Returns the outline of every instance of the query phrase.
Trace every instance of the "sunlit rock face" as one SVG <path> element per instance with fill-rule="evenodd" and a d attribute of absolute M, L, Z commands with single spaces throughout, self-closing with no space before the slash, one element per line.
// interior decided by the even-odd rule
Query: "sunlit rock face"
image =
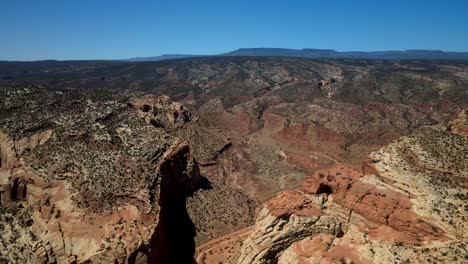
<path fill-rule="evenodd" d="M 161 245 L 152 243 L 152 239 L 160 228 L 161 207 L 164 203 L 166 209 L 181 200 L 185 210 L 185 197 L 194 192 L 200 180 L 198 164 L 192 155 L 187 144 L 146 122 L 139 112 L 125 103 L 102 99 L 98 97 L 98 101 L 84 100 L 76 102 L 72 108 L 68 107 L 44 120 L 4 128 L 0 134 L 1 165 L 0 169 L 1 251 L 2 261 L 26 263 L 149 263 L 162 263 L 150 258 L 152 252 L 160 251 Z M 193 259 L 195 230 L 186 238 L 192 241 L 193 249 L 187 253 Z M 166 97 L 165 103 L 171 104 Z"/>
<path fill-rule="evenodd" d="M 258 216 L 254 229 L 243 243 L 237 263 L 353 263 L 430 262 L 434 261 L 456 263 L 464 263 L 465 258 L 458 255 L 466 245 L 466 220 L 467 214 L 464 208 L 467 189 L 468 166 L 462 157 L 468 152 L 468 138 L 455 129 L 441 130 L 425 128 L 411 134 L 371 154 L 368 161 L 364 162 L 362 170 L 356 170 L 344 164 L 339 164 L 317 172 L 306 179 L 303 185 L 293 190 L 282 192 L 277 196 L 264 204 Z"/>

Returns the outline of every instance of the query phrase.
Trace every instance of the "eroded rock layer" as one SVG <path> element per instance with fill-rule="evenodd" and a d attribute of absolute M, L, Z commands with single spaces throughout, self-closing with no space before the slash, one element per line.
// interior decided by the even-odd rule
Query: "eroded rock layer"
<path fill-rule="evenodd" d="M 467 227 L 466 196 L 468 192 L 468 166 L 465 159 L 468 152 L 468 137 L 458 134 L 426 127 L 371 154 L 369 161 L 364 162 L 362 170 L 356 170 L 342 163 L 317 172 L 306 179 L 303 185 L 293 190 L 282 192 L 274 198 L 266 202 L 260 211 L 254 229 L 243 243 L 237 263 L 428 263 L 433 262 L 456 263 L 464 263 L 468 257 L 466 249 Z"/>
<path fill-rule="evenodd" d="M 14 123 L 10 126 L 4 127 L 0 134 L 1 165 L 0 170 L 0 242 L 1 262 L 22 263 L 146 263 L 173 263 L 170 258 L 163 262 L 150 259 L 152 252 L 157 252 L 163 246 L 159 243 L 154 243 L 153 238 L 159 227 L 161 206 L 175 196 L 180 198 L 185 207 L 185 197 L 191 194 L 198 186 L 200 179 L 198 164 L 191 154 L 188 145 L 147 123 L 138 111 L 125 103 L 99 97 L 98 101 L 88 100 L 77 100 L 68 108 L 62 107 L 60 112 L 50 112 L 48 116 L 24 124 Z M 27 120 L 29 114 L 25 105 L 23 113 L 16 111 L 16 116 Z M 41 111 L 43 106 L 29 107 L 34 111 Z M 58 103 L 65 103 L 64 99 L 57 96 Z M 194 243 L 194 234 L 186 238 Z M 7 99 L 18 101 L 21 97 Z M 29 93 L 40 92 L 32 89 Z"/>

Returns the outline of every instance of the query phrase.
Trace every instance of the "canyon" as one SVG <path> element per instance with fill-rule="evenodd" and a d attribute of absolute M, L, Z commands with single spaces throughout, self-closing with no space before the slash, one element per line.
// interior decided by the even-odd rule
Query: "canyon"
<path fill-rule="evenodd" d="M 0 263 L 442 263 L 465 263 L 468 257 L 467 243 L 468 111 L 468 63 L 455 61 L 406 61 L 240 57 L 202 57 L 151 62 L 85 61 L 1 62 L 0 70 Z"/>

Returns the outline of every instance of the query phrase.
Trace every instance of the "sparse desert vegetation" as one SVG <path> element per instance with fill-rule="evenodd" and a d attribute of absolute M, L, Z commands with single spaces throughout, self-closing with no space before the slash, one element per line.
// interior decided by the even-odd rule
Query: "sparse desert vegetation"
<path fill-rule="evenodd" d="M 0 63 L 0 193 L 2 210 L 6 210 L 1 222 L 12 222 L 2 228 L 31 235 L 31 242 L 13 239 L 10 245 L 2 244 L 0 249 L 25 248 L 24 253 L 2 257 L 19 261 L 26 259 L 69 261 L 140 260 L 144 262 L 152 257 L 150 248 L 167 243 L 173 245 L 161 229 L 171 226 L 171 215 L 181 216 L 184 247 L 197 254 L 192 257 L 207 263 L 235 263 L 242 255 L 245 263 L 274 259 L 280 262 L 303 258 L 300 248 L 330 247 L 329 260 L 356 261 L 356 251 L 368 260 L 384 259 L 388 262 L 409 262 L 417 258 L 424 262 L 463 261 L 466 214 L 467 141 L 463 111 L 467 106 L 467 90 L 466 63 L 456 62 L 305 59 L 297 58 L 203 57 L 155 62 L 131 62 L 119 61 Z M 266 256 L 257 254 L 251 239 L 261 239 L 274 235 L 277 242 L 263 245 L 271 248 Z M 186 141 L 191 151 L 172 153 L 181 143 Z M 166 197 L 178 197 L 173 213 Z M 174 196 L 160 190 L 165 183 L 172 191 Z M 174 169 L 161 172 L 162 161 Z M 258 228 L 272 220 L 265 233 Z M 451 240 L 440 247 L 441 236 Z M 166 176 L 178 182 L 163 183 Z M 417 223 L 423 235 L 414 233 Z M 387 235 L 396 237 L 393 242 L 385 240 Z M 22 218 L 33 225 L 21 225 Z M 335 253 L 346 248 L 347 255 Z M 312 185 L 319 178 L 322 185 Z M 360 248 L 349 248 L 350 242 Z"/>

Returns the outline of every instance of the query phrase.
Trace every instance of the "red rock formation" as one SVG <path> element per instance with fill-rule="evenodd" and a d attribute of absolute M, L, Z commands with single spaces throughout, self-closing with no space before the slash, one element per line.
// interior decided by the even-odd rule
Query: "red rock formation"
<path fill-rule="evenodd" d="M 235 107 L 229 111 L 225 109 L 220 99 L 216 99 L 208 101 L 204 106 L 200 108 L 200 115 L 204 116 L 201 120 L 202 124 L 207 127 L 212 127 L 220 129 L 224 129 L 239 132 L 237 133 L 246 134 L 250 133 L 258 129 L 259 124 L 257 120 L 252 116 L 245 112 L 245 110 L 241 107 Z"/>
<path fill-rule="evenodd" d="M 278 261 L 279 264 L 302 263 L 300 264 L 317 263 L 344 263 L 367 264 L 373 263 L 372 261 L 364 257 L 360 256 L 354 245 L 345 239 L 338 238 L 330 235 L 318 235 L 309 239 L 305 239 L 295 243 L 282 254 Z"/>
<path fill-rule="evenodd" d="M 316 172 L 313 176 L 306 179 L 304 183 L 300 188 L 303 191 L 314 194 L 328 193 L 324 190 L 329 190 L 328 194 L 332 196 L 334 202 L 350 210 L 350 215 L 355 213 L 378 225 L 386 225 L 401 233 L 398 236 L 406 238 L 401 242 L 412 243 L 435 240 L 441 240 L 445 238 L 445 232 L 438 226 L 417 215 L 411 208 L 410 195 L 388 189 L 382 189 L 374 184 L 366 183 L 361 180 L 366 175 L 344 165 L 337 165 L 329 169 Z"/>
<path fill-rule="evenodd" d="M 462 165 L 460 159 L 451 159 L 434 151 L 441 151 L 439 141 L 443 141 L 446 148 L 453 147 L 454 157 L 459 157 L 466 147 L 461 147 L 460 140 L 464 142 L 467 140 L 442 131 L 430 130 L 419 132 L 411 137 L 403 138 L 387 147 L 372 154 L 369 161 L 363 162 L 363 171 L 357 170 L 348 165 L 338 164 L 328 168 L 316 171 L 313 175 L 306 178 L 303 185 L 293 190 L 284 191 L 266 202 L 260 210 L 255 227 L 243 244 L 237 263 L 268 263 L 273 260 L 279 263 L 384 263 L 404 260 L 425 262 L 433 257 L 423 253 L 431 251 L 435 254 L 434 260 L 461 260 L 455 256 L 457 248 L 463 247 L 463 232 L 452 227 L 462 225 L 464 214 L 454 214 L 450 220 L 442 216 L 452 211 L 452 202 L 462 205 L 461 196 L 442 200 L 439 192 L 461 192 L 467 183 L 459 178 L 466 178 L 466 166 Z M 443 177 L 450 177 L 441 185 L 432 183 L 440 177 L 441 166 L 446 172 Z M 410 147 L 412 155 L 410 159 L 404 154 Z M 445 248 L 446 243 L 452 246 L 450 250 Z M 445 159 L 452 164 L 449 168 Z M 421 160 L 416 165 L 414 159 Z"/>
<path fill-rule="evenodd" d="M 305 124 L 301 123 L 302 124 L 296 124 L 285 127 L 280 130 L 274 137 L 277 141 L 295 148 L 306 150 L 313 150 L 312 146 L 310 146 L 309 138 L 309 126 Z"/>

